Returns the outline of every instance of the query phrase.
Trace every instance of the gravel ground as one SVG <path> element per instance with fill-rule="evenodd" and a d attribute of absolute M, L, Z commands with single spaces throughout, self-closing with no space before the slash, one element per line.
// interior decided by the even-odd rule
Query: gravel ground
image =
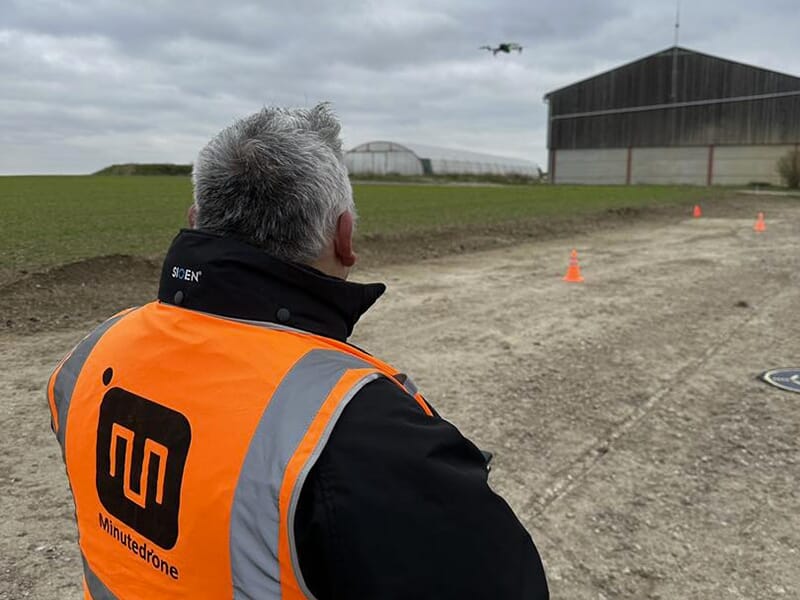
<path fill-rule="evenodd" d="M 390 291 L 361 322 L 352 341 L 410 373 L 434 406 L 478 444 L 496 455 L 490 482 L 507 499 L 535 538 L 546 566 L 553 598 L 800 598 L 799 395 L 772 388 L 755 379 L 762 370 L 800 364 L 797 278 L 799 203 L 786 199 L 752 197 L 721 207 L 707 207 L 703 219 L 641 218 L 611 229 L 595 228 L 564 237 L 357 271 L 357 280 L 386 280 Z M 0 333 L 0 428 L 0 575 L 0 598 L 80 598 L 80 566 L 68 489 L 58 447 L 49 430 L 43 386 L 55 362 L 105 310 L 109 293 L 123 299 L 152 292 L 152 282 L 116 289 L 113 282 L 89 281 L 89 287 L 99 300 L 79 315 L 47 301 L 37 304 L 29 298 L 39 288 L 43 297 L 71 283 L 43 277 L 0 290 L 15 321 Z M 572 246 L 578 250 L 586 283 L 570 285 L 561 281 Z M 755 234 L 751 227 L 757 210 L 767 211 L 767 233 Z M 107 270 L 125 272 L 118 259 L 109 259 Z M 151 263 L 137 263 L 142 277 L 154 272 Z"/>

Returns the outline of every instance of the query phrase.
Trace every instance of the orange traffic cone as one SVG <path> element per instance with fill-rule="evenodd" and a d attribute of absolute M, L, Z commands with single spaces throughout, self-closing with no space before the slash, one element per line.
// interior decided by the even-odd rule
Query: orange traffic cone
<path fill-rule="evenodd" d="M 754 231 L 758 233 L 765 232 L 766 230 L 766 226 L 763 212 L 759 212 L 756 223 L 754 225 Z"/>
<path fill-rule="evenodd" d="M 563 279 L 565 282 L 584 282 L 584 279 L 581 275 L 580 269 L 578 261 L 577 251 L 573 249 L 570 256 L 569 265 L 566 274 Z"/>
<path fill-rule="evenodd" d="M 693 214 L 693 218 L 698 218 L 702 217 L 702 211 L 700 206 L 698 205 L 694 205 Z"/>

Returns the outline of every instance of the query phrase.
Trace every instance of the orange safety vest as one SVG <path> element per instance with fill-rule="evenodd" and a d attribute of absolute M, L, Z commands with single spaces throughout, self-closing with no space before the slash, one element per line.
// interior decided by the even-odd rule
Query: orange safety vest
<path fill-rule="evenodd" d="M 432 412 L 411 382 L 390 366 L 345 343 L 269 323 L 234 320 L 155 302 L 115 315 L 84 339 L 58 366 L 49 381 L 48 394 L 54 431 L 61 446 L 74 499 L 83 562 L 85 597 L 95 600 L 141 598 L 280 598 L 286 600 L 312 598 L 300 571 L 294 536 L 294 515 L 303 484 L 349 400 L 369 381 L 386 376 L 413 396 L 428 416 Z"/>

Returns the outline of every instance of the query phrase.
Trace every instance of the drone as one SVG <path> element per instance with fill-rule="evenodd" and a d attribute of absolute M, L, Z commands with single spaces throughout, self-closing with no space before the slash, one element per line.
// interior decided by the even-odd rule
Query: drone
<path fill-rule="evenodd" d="M 516 50 L 518 53 L 522 53 L 523 46 L 517 43 L 500 43 L 496 48 L 486 45 L 480 47 L 479 49 L 487 50 L 492 52 L 495 57 L 498 52 L 510 53 L 512 50 Z"/>

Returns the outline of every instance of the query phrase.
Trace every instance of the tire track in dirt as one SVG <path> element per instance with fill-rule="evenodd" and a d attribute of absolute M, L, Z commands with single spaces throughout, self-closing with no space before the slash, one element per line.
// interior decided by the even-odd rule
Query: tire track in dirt
<path fill-rule="evenodd" d="M 679 393 L 684 383 L 704 367 L 746 327 L 758 317 L 758 313 L 751 313 L 732 327 L 706 349 L 701 356 L 688 362 L 674 374 L 671 385 L 664 386 L 651 395 L 643 404 L 634 408 L 628 416 L 610 430 L 607 434 L 577 456 L 565 472 L 555 479 L 551 484 L 540 496 L 533 498 L 523 511 L 535 519 L 582 483 L 600 463 L 610 457 L 614 450 L 614 444 L 647 417 L 658 404 L 669 401 L 670 395 Z M 759 303 L 763 311 L 777 303 L 781 296 L 773 296 L 771 292 L 763 295 Z M 787 290 L 780 295 L 791 293 Z"/>
<path fill-rule="evenodd" d="M 707 356 L 705 364 L 691 373 L 620 438 L 587 475 L 536 518 L 553 588 L 559 597 L 578 598 L 709 598 L 762 599 L 792 596 L 800 581 L 795 567 L 800 554 L 800 500 L 795 483 L 800 479 L 800 421 L 797 417 L 798 396 L 772 388 L 755 379 L 756 374 L 774 365 L 791 363 L 797 356 L 796 341 L 800 335 L 800 322 L 786 318 L 800 310 L 795 276 L 790 287 L 773 284 L 762 292 L 768 299 L 747 319 Z M 786 267 L 796 267 L 795 258 Z"/>

